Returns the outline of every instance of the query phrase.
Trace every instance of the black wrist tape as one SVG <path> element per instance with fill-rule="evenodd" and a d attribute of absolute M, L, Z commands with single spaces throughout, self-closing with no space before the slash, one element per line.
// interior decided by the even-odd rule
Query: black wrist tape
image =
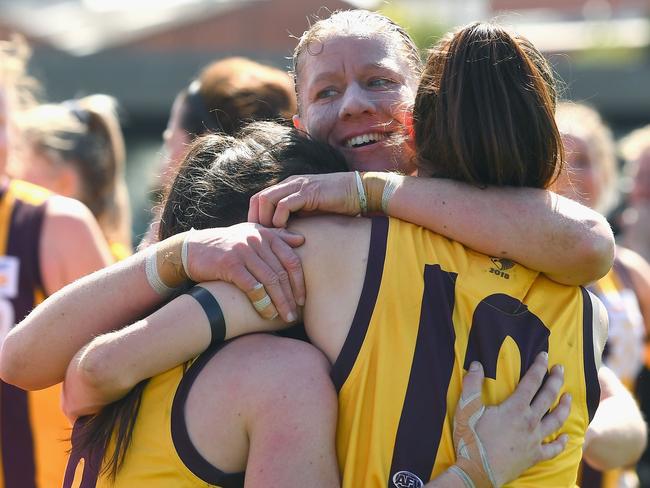
<path fill-rule="evenodd" d="M 208 319 L 211 331 L 211 346 L 224 341 L 226 333 L 226 326 L 224 316 L 221 308 L 218 302 L 212 294 L 206 289 L 200 286 L 195 286 L 186 293 L 193 297 L 200 305 L 204 311 Z"/>

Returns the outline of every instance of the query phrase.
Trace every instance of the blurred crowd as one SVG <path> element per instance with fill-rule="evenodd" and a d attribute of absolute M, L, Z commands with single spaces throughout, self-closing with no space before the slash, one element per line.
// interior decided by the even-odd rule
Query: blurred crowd
<path fill-rule="evenodd" d="M 15 277 L 11 262 L 3 256 L 0 262 L 0 293 L 3 297 L 29 294 L 31 305 L 18 313 L 26 314 L 33 305 L 79 277 L 128 256 L 158 239 L 159 209 L 152 203 L 153 220 L 145 236 L 133 235 L 129 199 L 125 178 L 126 150 L 118 113 L 119 101 L 101 93 L 64 101 L 42 101 L 39 82 L 27 73 L 30 48 L 19 36 L 0 42 L 0 202 L 0 238 L 7 240 L 24 221 L 11 220 L 8 199 L 27 202 L 40 224 L 26 225 L 24 241 L 32 240 L 41 275 L 35 274 L 28 291 L 11 289 Z M 650 125 L 638 128 L 617 139 L 595 107 L 574 101 L 565 101 L 557 109 L 556 118 L 567 156 L 553 190 L 580 202 L 607 216 L 617 235 L 617 260 L 609 274 L 590 287 L 604 302 L 610 315 L 610 335 L 603 360 L 634 394 L 646 416 L 650 411 L 650 184 Z M 170 103 L 169 121 L 162 137 L 164 156 L 151 180 L 161 189 L 170 186 L 190 141 L 208 132 L 234 134 L 252 120 L 277 120 L 289 126 L 296 109 L 296 97 L 290 74 L 245 58 L 220 59 L 207 66 Z M 0 340 L 23 316 L 7 316 L 6 308 L 2 307 Z M 650 486 L 650 454 L 646 453 L 637 470 L 642 482 Z M 61 466 L 51 472 L 63 473 Z M 42 486 L 55 486 L 46 480 Z M 3 395 L 9 386 L 3 384 Z"/>

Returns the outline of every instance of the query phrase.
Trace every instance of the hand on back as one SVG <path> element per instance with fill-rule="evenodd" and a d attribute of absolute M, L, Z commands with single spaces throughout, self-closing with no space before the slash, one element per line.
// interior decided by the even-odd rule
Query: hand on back
<path fill-rule="evenodd" d="M 541 353 L 524 376 L 514 392 L 505 401 L 498 405 L 485 407 L 481 399 L 481 388 L 485 377 L 480 363 L 475 363 L 463 380 L 463 391 L 454 416 L 454 442 L 457 453 L 457 464 L 470 476 L 477 486 L 500 486 L 519 477 L 523 472 L 535 464 L 553 458 L 561 453 L 569 440 L 566 434 L 561 434 L 549 442 L 544 442 L 545 438 L 558 432 L 568 417 L 571 403 L 570 395 L 563 394 L 555 409 L 549 411 L 556 401 L 563 383 L 563 369 L 554 365 L 547 378 L 548 355 Z"/>

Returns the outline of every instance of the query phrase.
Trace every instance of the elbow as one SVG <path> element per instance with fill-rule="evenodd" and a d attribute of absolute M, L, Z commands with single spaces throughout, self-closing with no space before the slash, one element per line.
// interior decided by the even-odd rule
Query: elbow
<path fill-rule="evenodd" d="M 636 464 L 647 447 L 647 425 L 640 411 L 633 398 L 626 392 L 622 392 L 602 401 L 585 437 L 584 456 L 585 460 L 593 467 L 600 470 L 607 470 L 627 467 Z"/>
<path fill-rule="evenodd" d="M 604 222 L 596 223 L 592 229 L 588 238 L 584 239 L 580 242 L 580 253 L 583 258 L 585 277 L 583 283 L 589 283 L 598 280 L 607 274 L 611 268 L 613 264 L 615 253 L 615 240 L 609 224 L 603 219 Z"/>
<path fill-rule="evenodd" d="M 122 368 L 116 367 L 116 363 L 111 356 L 110 350 L 102 347 L 94 347 L 92 342 L 74 362 L 73 373 L 66 376 L 66 382 L 79 386 L 78 390 L 86 392 L 88 398 L 104 403 L 110 403 L 115 392 L 128 391 L 131 385 L 129 376 Z"/>
<path fill-rule="evenodd" d="M 647 430 L 644 422 L 643 425 L 629 431 L 626 436 L 616 443 L 616 448 L 613 448 L 612 443 L 606 437 L 593 439 L 585 449 L 583 456 L 589 465 L 594 468 L 603 471 L 624 468 L 632 466 L 638 462 L 647 445 Z"/>
<path fill-rule="evenodd" d="M 25 390 L 34 390 L 43 388 L 50 385 L 42 385 L 26 374 L 28 371 L 28 365 L 24 358 L 28 357 L 27 351 L 21 346 L 21 342 L 14 333 L 10 332 L 3 341 L 0 351 L 0 379 L 6 383 L 16 386 Z"/>
<path fill-rule="evenodd" d="M 91 345 L 77 355 L 72 361 L 68 368 L 63 386 L 63 393 L 61 399 L 61 407 L 63 412 L 71 421 L 82 416 L 98 413 L 102 407 L 112 401 L 110 395 L 122 379 L 114 372 L 116 368 L 111 368 L 106 355 L 101 350 L 93 349 Z"/>
<path fill-rule="evenodd" d="M 99 392 L 114 389 L 119 386 L 121 379 L 116 372 L 117 368 L 110 361 L 110 357 L 99 348 L 92 348 L 92 345 L 82 353 L 77 364 L 75 377 L 84 387 L 90 390 Z"/>

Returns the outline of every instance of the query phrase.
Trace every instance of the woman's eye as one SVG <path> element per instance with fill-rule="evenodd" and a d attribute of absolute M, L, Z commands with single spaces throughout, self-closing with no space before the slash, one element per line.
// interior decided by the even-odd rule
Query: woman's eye
<path fill-rule="evenodd" d="M 336 89 L 330 88 L 325 88 L 327 89 L 320 90 L 316 95 L 316 99 L 322 99 L 331 97 L 336 95 L 337 93 Z"/>
<path fill-rule="evenodd" d="M 374 78 L 376 79 L 372 79 L 368 82 L 368 86 L 372 87 L 381 88 L 393 85 L 395 82 L 389 79 L 385 78 Z"/>

